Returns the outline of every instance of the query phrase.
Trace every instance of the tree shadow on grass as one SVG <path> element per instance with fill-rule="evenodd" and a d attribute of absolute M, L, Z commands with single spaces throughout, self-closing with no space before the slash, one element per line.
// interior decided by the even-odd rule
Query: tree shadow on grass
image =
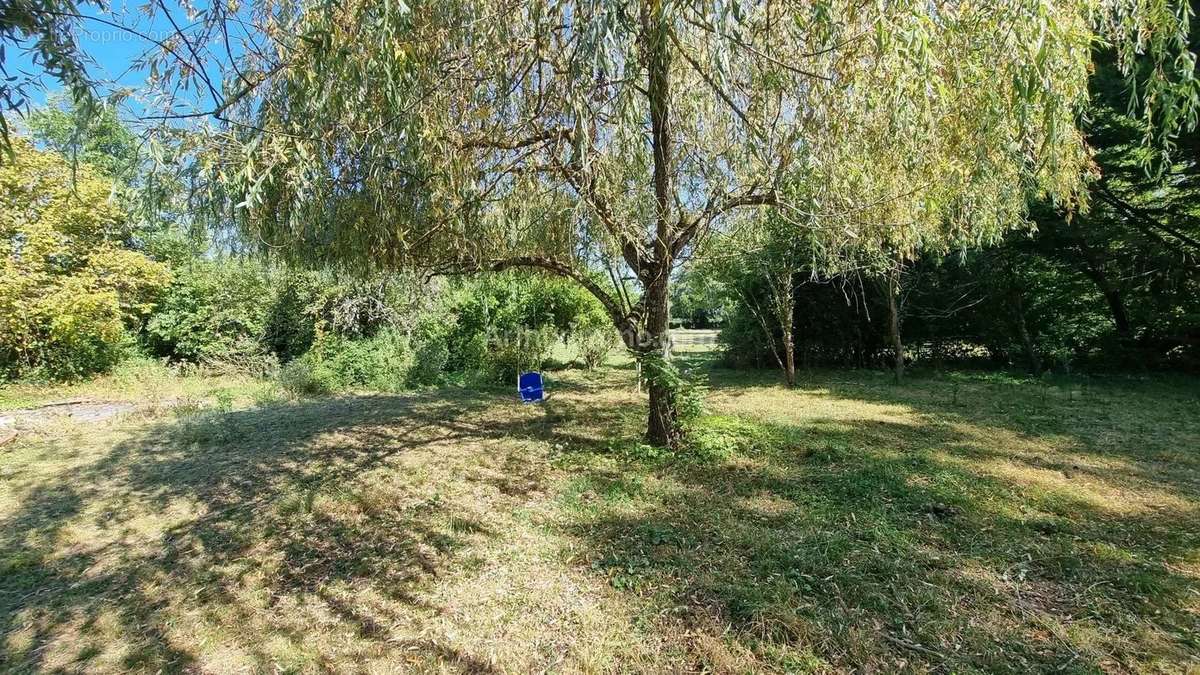
<path fill-rule="evenodd" d="M 1200 495 L 1200 454 L 1194 450 L 1200 437 L 1200 379 L 1165 377 L 1154 381 L 1123 378 L 1065 377 L 1042 381 L 987 373 L 936 373 L 921 370 L 901 383 L 893 384 L 888 373 L 867 370 L 845 371 L 818 370 L 801 373 L 796 391 L 882 405 L 901 406 L 933 424 L 955 424 L 1030 440 L 1063 439 L 1058 452 L 996 453 L 984 444 L 964 445 L 962 451 L 973 453 L 973 459 L 1003 458 L 1070 475 L 1084 473 L 1115 484 L 1136 482 L 1158 490 L 1169 490 L 1186 499 Z M 714 390 L 734 398 L 777 391 L 785 401 L 790 394 L 772 371 L 736 371 L 724 369 L 712 358 L 694 361 L 692 371 Z"/>
<path fill-rule="evenodd" d="M 0 524 L 0 633 L 6 670 L 74 669 L 187 671 L 207 667 L 206 639 L 234 646 L 240 662 L 265 670 L 404 661 L 407 668 L 488 673 L 494 665 L 444 641 L 405 630 L 443 611 L 426 591 L 440 576 L 465 568 L 479 543 L 500 537 L 486 514 L 512 510 L 550 488 L 541 461 L 547 451 L 569 466 L 573 480 L 564 493 L 567 530 L 583 547 L 588 568 L 643 604 L 655 630 L 678 631 L 682 642 L 702 630 L 750 655 L 734 669 L 810 670 L 821 667 L 965 671 L 1184 669 L 1199 652 L 1195 577 L 1185 569 L 1200 547 L 1195 498 L 1169 508 L 1119 509 L 979 472 L 970 463 L 998 451 L 987 442 L 987 430 L 1013 424 L 997 412 L 977 434 L 969 414 L 862 387 L 857 397 L 910 406 L 917 412 L 911 423 L 817 418 L 794 424 L 737 422 L 723 430 L 715 451 L 647 460 L 620 455 L 621 439 L 635 439 L 645 418 L 641 401 L 602 382 L 569 388 L 542 406 L 523 406 L 503 395 L 447 389 L 416 396 L 358 396 L 188 417 L 149 424 L 88 463 L 66 471 L 23 495 L 20 510 Z M 718 669 L 718 659 L 692 653 L 696 668 Z M 264 635 L 287 643 L 263 645 Z"/>
<path fill-rule="evenodd" d="M 741 447 L 724 458 L 657 463 L 618 478 L 603 470 L 581 478 L 568 503 L 579 519 L 574 532 L 594 546 L 590 563 L 620 587 L 634 590 L 665 612 L 678 612 L 685 626 L 713 616 L 733 628 L 727 639 L 756 654 L 758 665 L 787 671 L 826 667 L 890 671 L 901 668 L 953 672 L 980 671 L 1185 669 L 1198 666 L 1200 623 L 1196 614 L 1197 578 L 1184 570 L 1200 549 L 1200 510 L 1195 499 L 1186 506 L 1125 511 L 987 475 L 947 457 L 946 448 L 978 447 L 981 440 L 950 425 L 815 419 L 801 425 L 749 425 L 733 432 Z"/>
<path fill-rule="evenodd" d="M 395 630 L 407 620 L 438 612 L 419 595 L 468 547 L 496 535 L 482 519 L 488 508 L 506 508 L 543 479 L 509 447 L 488 453 L 476 446 L 498 437 L 490 418 L 501 407 L 495 396 L 447 390 L 420 396 L 353 396 L 223 413 L 210 411 L 147 425 L 89 463 L 82 463 L 23 495 L 19 510 L 0 524 L 0 632 L 4 669 L 19 672 L 64 669 L 183 671 L 194 669 L 205 638 L 223 640 L 258 669 L 288 668 L 278 654 L 292 655 L 297 663 L 321 663 L 327 650 L 344 656 L 359 648 L 364 659 L 410 654 L 410 666 L 488 673 L 490 665 L 440 642 Z M 444 491 L 438 480 L 468 478 L 483 498 Z M 327 643 L 342 624 L 359 636 L 353 646 Z M 265 635 L 282 636 L 290 644 L 265 649 Z M 430 472 L 429 452 L 436 454 L 446 473 Z M 522 416 L 520 408 L 507 407 L 503 414 Z M 215 631 L 209 636 L 187 634 L 200 629 Z M 416 476 L 403 473 L 410 459 Z"/>

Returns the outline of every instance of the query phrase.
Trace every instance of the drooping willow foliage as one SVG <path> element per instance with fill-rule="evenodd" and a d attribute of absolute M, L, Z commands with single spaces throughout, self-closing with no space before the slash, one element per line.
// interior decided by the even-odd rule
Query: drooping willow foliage
<path fill-rule="evenodd" d="M 1027 197 L 1038 194 L 1073 204 L 1091 164 L 1075 121 L 1084 103 L 1092 47 L 1111 40 L 1126 59 L 1146 48 L 1161 54 L 1158 68 L 1139 79 L 1154 114 L 1180 125 L 1195 116 L 1190 55 L 1176 52 L 1190 17 L 1186 2 L 1012 1 L 993 2 L 611 2 L 263 3 L 255 8 L 260 50 L 248 52 L 226 76 L 217 126 L 204 162 L 240 218 L 267 243 L 325 260 L 385 266 L 417 262 L 487 263 L 515 256 L 539 256 L 570 264 L 612 259 L 639 271 L 638 257 L 653 258 L 658 243 L 671 258 L 729 218 L 735 207 L 771 205 L 798 228 L 820 230 L 832 244 L 875 245 L 903 251 L 981 243 L 1022 222 Z"/>
<path fill-rule="evenodd" d="M 79 47 L 74 30 L 84 7 L 94 4 L 88 0 L 7 0 L 0 4 L 0 152 L 0 164 L 12 159 L 8 116 L 29 112 L 33 91 L 41 84 L 36 75 L 38 69 L 57 80 L 85 107 L 94 103 L 87 71 L 88 59 Z M 6 56 L 21 52 L 35 68 L 11 68 Z"/>
<path fill-rule="evenodd" d="M 1156 57 L 1131 78 L 1131 97 L 1155 123 L 1146 127 L 1165 137 L 1195 122 L 1194 56 L 1185 47 L 1191 4 L 1182 0 L 817 1 L 668 1 L 459 0 L 450 2 L 262 0 L 242 6 L 220 1 L 201 8 L 147 4 L 178 30 L 150 61 L 153 85 L 168 116 L 181 114 L 171 94 L 190 87 L 207 103 L 181 115 L 208 115 L 213 124 L 203 165 L 245 222 L 271 244 L 296 244 L 323 257 L 390 265 L 418 257 L 486 259 L 530 251 L 574 258 L 585 251 L 628 258 L 627 249 L 650 251 L 658 220 L 687 247 L 737 205 L 774 203 L 795 225 L 905 249 L 985 238 L 1019 220 L 1030 192 L 1072 202 L 1090 163 L 1077 127 L 1093 47 L 1109 41 L 1127 66 L 1143 51 Z M 18 3 L 4 13 L 6 36 L 36 36 L 41 15 L 58 37 L 78 11 Z M 76 47 L 72 39 L 37 43 L 59 57 Z M 786 187 L 797 183 L 809 188 L 789 196 Z"/>

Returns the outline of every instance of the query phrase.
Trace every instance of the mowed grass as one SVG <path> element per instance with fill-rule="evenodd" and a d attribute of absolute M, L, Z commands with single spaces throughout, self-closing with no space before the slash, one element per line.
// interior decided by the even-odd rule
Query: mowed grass
<path fill-rule="evenodd" d="M 1200 385 L 1184 379 L 1061 380 L 1046 384 L 1004 377 L 957 374 L 915 377 L 898 386 L 873 371 L 809 373 L 789 392 L 770 374 L 711 370 L 704 354 L 680 359 L 709 384 L 708 409 L 685 452 L 667 453 L 637 443 L 645 407 L 628 367 L 551 373 L 550 402 L 522 407 L 509 392 L 450 388 L 403 395 L 357 394 L 317 400 L 273 402 L 249 388 L 171 408 L 151 407 L 97 425 L 65 422 L 28 432 L 0 451 L 0 670 L 128 672 L 750 672 L 907 671 L 922 672 L 1186 672 L 1200 669 Z"/>
<path fill-rule="evenodd" d="M 61 383 L 42 383 L 22 382 L 0 385 L 0 416 L 7 411 L 26 409 L 77 401 L 101 401 L 163 407 L 193 407 L 215 399 L 244 398 L 254 402 L 266 402 L 278 399 L 283 394 L 275 382 L 247 376 L 198 372 L 184 377 L 179 370 L 152 359 L 131 359 L 116 366 L 111 373 L 90 379 Z"/>

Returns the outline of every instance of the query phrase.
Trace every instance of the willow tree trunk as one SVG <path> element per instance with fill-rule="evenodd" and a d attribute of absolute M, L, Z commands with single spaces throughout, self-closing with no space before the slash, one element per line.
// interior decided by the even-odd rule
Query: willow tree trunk
<path fill-rule="evenodd" d="M 1018 331 L 1031 371 L 1034 376 L 1040 376 L 1042 369 L 1041 361 L 1031 334 L 1028 328 L 1026 319 L 1023 311 L 1018 305 L 1015 309 L 1016 313 L 1016 323 Z"/>
<path fill-rule="evenodd" d="M 1118 336 L 1124 343 L 1131 339 L 1133 331 L 1120 289 L 1116 286 L 1105 272 L 1104 257 L 1097 251 L 1079 234 L 1075 232 L 1073 236 L 1077 247 L 1083 258 L 1082 270 L 1086 276 L 1092 280 L 1100 291 L 1109 307 L 1111 315 Z"/>
<path fill-rule="evenodd" d="M 796 383 L 795 352 L 795 296 L 796 290 L 795 275 L 788 271 L 786 287 L 776 290 L 780 295 L 777 305 L 779 317 L 784 358 L 784 372 L 788 388 L 794 388 Z"/>
<path fill-rule="evenodd" d="M 655 198 L 654 238 L 649 258 L 639 271 L 644 284 L 646 316 L 641 356 L 651 367 L 647 370 L 649 394 L 648 442 L 654 445 L 676 447 L 681 439 L 674 386 L 665 357 L 669 336 L 669 280 L 678 241 L 673 228 L 676 221 L 673 211 L 675 200 L 672 182 L 673 160 L 673 129 L 670 123 L 670 56 L 668 45 L 670 28 L 663 0 L 652 0 L 642 6 L 641 19 L 647 55 L 647 81 L 646 94 L 649 105 L 654 194 Z"/>
<path fill-rule="evenodd" d="M 647 428 L 647 440 L 650 444 L 665 447 L 676 447 L 680 440 L 680 433 L 675 389 L 669 381 L 666 349 L 669 342 L 669 311 L 668 274 L 664 273 L 649 283 L 646 288 L 646 317 L 643 344 L 639 345 L 639 357 L 647 362 L 643 372 L 647 372 L 649 403 L 649 410 Z"/>
<path fill-rule="evenodd" d="M 1014 321 L 1033 376 L 1041 376 L 1042 364 L 1032 335 L 1028 327 L 1024 305 L 1023 294 L 1010 265 L 1009 272 L 1012 308 L 1014 313 Z"/>
<path fill-rule="evenodd" d="M 787 280 L 784 286 L 775 289 L 775 293 L 780 296 L 775 301 L 775 311 L 779 313 L 779 326 L 781 335 L 784 342 L 784 376 L 787 381 L 787 388 L 796 387 L 796 273 L 789 268 L 786 274 L 780 277 Z"/>
<path fill-rule="evenodd" d="M 786 330 L 783 336 L 784 344 L 785 366 L 785 375 L 787 386 L 794 389 L 796 382 L 795 354 L 794 337 L 791 330 Z"/>
<path fill-rule="evenodd" d="M 1133 335 L 1132 326 L 1120 290 L 1102 273 L 1097 271 L 1093 278 L 1100 289 L 1109 308 L 1118 337 L 1127 342 Z"/>
<path fill-rule="evenodd" d="M 1020 281 L 1015 268 L 1015 261 L 1011 255 L 1003 255 L 1002 260 L 1004 265 L 1008 287 L 1008 294 L 1013 314 L 1013 322 L 1020 340 L 1032 374 L 1038 377 L 1041 373 L 1042 365 L 1033 336 L 1028 326 L 1024 304 L 1024 295 Z"/>

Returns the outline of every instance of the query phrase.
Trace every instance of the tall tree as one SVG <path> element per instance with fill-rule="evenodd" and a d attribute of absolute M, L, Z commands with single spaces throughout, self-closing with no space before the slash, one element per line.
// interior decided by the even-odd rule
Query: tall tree
<path fill-rule="evenodd" d="M 731 235 L 714 237 L 702 253 L 703 263 L 697 268 L 700 273 L 717 280 L 721 288 L 732 294 L 740 305 L 747 310 L 761 329 L 763 339 L 784 377 L 788 388 L 796 385 L 795 342 L 795 301 L 796 287 L 804 273 L 817 274 L 810 264 L 806 265 L 805 253 L 811 252 L 812 242 L 797 236 L 781 222 L 768 217 L 766 222 L 754 223 L 754 227 L 741 228 Z"/>
<path fill-rule="evenodd" d="M 0 378 L 37 373 L 58 377 L 76 377 L 107 369 L 123 355 L 129 336 L 143 325 L 160 291 L 170 280 L 169 268 L 124 245 L 130 229 L 128 217 L 112 199 L 112 182 L 86 165 L 75 167 L 57 152 L 36 150 L 28 140 L 13 136 L 13 160 L 0 167 Z"/>
<path fill-rule="evenodd" d="M 900 259 L 891 259 L 880 283 L 881 290 L 887 299 L 888 315 L 888 332 L 891 344 L 893 364 L 893 374 L 896 382 L 900 382 L 904 375 L 906 355 L 901 330 L 903 319 L 903 308 L 904 302 L 902 281 L 905 265 L 904 261 Z"/>
<path fill-rule="evenodd" d="M 68 98 L 60 95 L 51 98 L 48 105 L 32 110 L 28 116 L 29 127 L 35 140 L 57 151 L 69 160 L 88 164 L 105 177 L 126 184 L 136 182 L 139 165 L 139 138 L 121 122 L 112 106 L 77 106 Z"/>
<path fill-rule="evenodd" d="M 1126 55 L 1142 44 L 1166 55 L 1190 18 L 1174 4 L 1080 0 L 932 3 L 919 0 L 879 4 L 848 0 L 785 3 L 758 1 L 459 0 L 409 3 L 262 1 L 238 20 L 260 28 L 211 94 L 212 109 L 170 114 L 212 115 L 217 122 L 201 164 L 215 180 L 214 193 L 253 234 L 269 245 L 313 259 L 363 267 L 414 265 L 457 270 L 531 267 L 574 279 L 599 298 L 630 348 L 655 371 L 667 337 L 670 278 L 685 254 L 745 208 L 771 208 L 798 229 L 817 228 L 835 240 L 875 241 L 902 252 L 958 241 L 987 239 L 1023 217 L 1028 192 L 1073 201 L 1089 159 L 1074 119 L 1086 100 L 1091 45 L 1112 38 Z M 205 60 L 195 54 L 220 43 L 227 5 L 197 11 L 163 59 Z M 650 377 L 648 439 L 663 445 L 679 440 L 671 377 Z M 799 200 L 786 189 L 796 174 L 818 188 Z M 636 278 L 641 293 L 625 294 L 617 281 L 628 273 Z M 610 269 L 611 289 L 589 272 Z M 179 68 L 169 72 L 194 77 L 206 68 Z"/>

